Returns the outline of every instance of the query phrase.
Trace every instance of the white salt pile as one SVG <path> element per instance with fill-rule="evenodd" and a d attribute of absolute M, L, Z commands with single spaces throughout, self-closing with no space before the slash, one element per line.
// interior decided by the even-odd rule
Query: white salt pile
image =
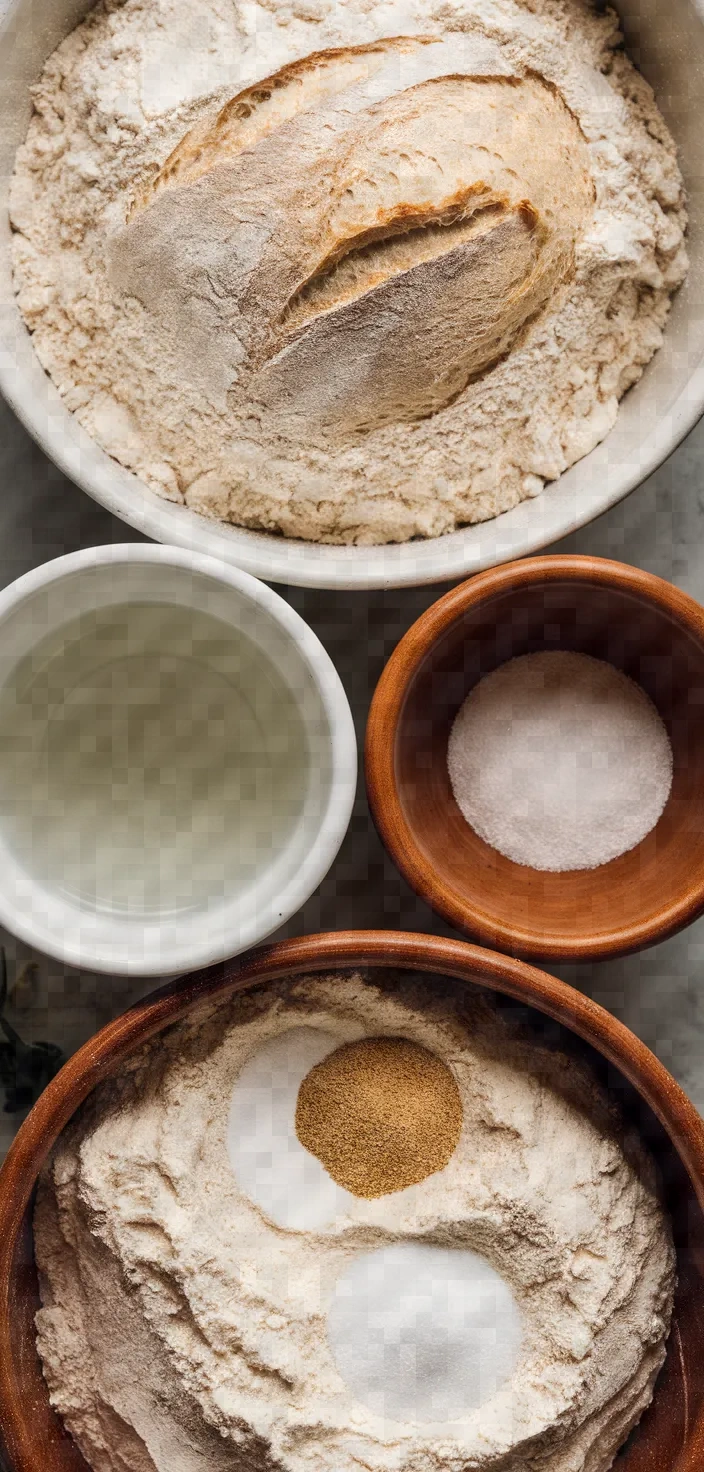
<path fill-rule="evenodd" d="M 298 1141 L 295 1124 L 298 1093 L 305 1076 L 347 1038 L 312 1026 L 295 1027 L 264 1042 L 243 1065 L 233 1092 L 228 1123 L 228 1153 L 239 1185 L 277 1226 L 296 1231 L 314 1231 L 327 1223 L 355 1199 L 328 1175 L 319 1160 Z"/>
<path fill-rule="evenodd" d="M 513 861 L 545 872 L 595 868 L 632 849 L 653 829 L 664 809 L 672 784 L 673 756 L 668 734 L 657 710 L 641 687 L 606 662 L 573 652 L 547 652 L 516 657 L 482 679 L 471 692 L 455 719 L 448 746 L 448 768 L 455 799 L 465 819 L 487 843 Z"/>
<path fill-rule="evenodd" d="M 356 1257 L 338 1280 L 328 1318 L 328 1336 L 338 1370 L 358 1400 L 379 1416 L 402 1421 L 435 1422 L 460 1420 L 492 1398 L 511 1375 L 517 1362 L 522 1336 L 520 1311 L 508 1285 L 483 1258 L 471 1251 L 420 1243 L 398 1243 Z"/>

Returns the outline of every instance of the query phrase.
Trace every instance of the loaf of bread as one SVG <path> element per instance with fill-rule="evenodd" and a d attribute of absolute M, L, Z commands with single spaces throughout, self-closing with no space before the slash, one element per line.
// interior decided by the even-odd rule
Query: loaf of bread
<path fill-rule="evenodd" d="M 586 141 L 559 93 L 536 74 L 511 75 L 490 40 L 401 38 L 312 54 L 235 97 L 188 133 L 147 187 L 140 190 L 110 252 L 113 281 L 147 307 L 174 352 L 185 349 L 189 369 L 218 408 L 244 409 L 285 437 L 341 438 L 433 415 L 507 354 L 528 325 L 574 273 L 575 245 L 594 204 Z"/>

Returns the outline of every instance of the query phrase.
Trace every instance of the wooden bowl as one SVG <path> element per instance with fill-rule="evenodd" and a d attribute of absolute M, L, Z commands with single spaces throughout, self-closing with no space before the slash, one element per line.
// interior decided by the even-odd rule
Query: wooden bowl
<path fill-rule="evenodd" d="M 120 1066 L 144 1041 L 216 996 L 223 998 L 273 979 L 315 972 L 347 971 L 358 966 L 420 970 L 453 977 L 468 985 L 482 985 L 519 1003 L 519 1015 L 564 1048 L 587 1056 L 657 1159 L 674 1228 L 678 1257 L 679 1281 L 666 1363 L 657 1383 L 654 1400 L 617 1461 L 618 1472 L 700 1472 L 704 1464 L 704 1123 L 668 1072 L 633 1034 L 596 1004 L 557 979 L 523 963 L 461 942 L 422 935 L 387 932 L 342 932 L 301 938 L 262 948 L 238 960 L 186 978 L 151 995 L 102 1030 L 69 1060 L 22 1125 L 0 1174 L 0 1427 L 9 1472 L 85 1472 L 86 1463 L 51 1408 L 35 1345 L 34 1314 L 39 1303 L 32 1245 L 31 1213 L 33 1193 L 39 1171 L 58 1134 L 96 1084 Z"/>
<path fill-rule="evenodd" d="M 439 599 L 411 628 L 388 661 L 374 695 L 367 727 L 365 763 L 370 806 L 383 843 L 412 888 L 452 925 L 488 945 L 519 956 L 549 960 L 604 959 L 634 951 L 664 939 L 695 919 L 704 909 L 704 608 L 669 583 L 633 567 L 598 558 L 552 555 L 511 563 L 477 576 Z M 671 796 L 657 825 L 635 849 L 595 869 L 550 874 L 517 864 L 490 847 L 466 822 L 453 796 L 447 768 L 447 746 L 452 723 L 467 694 L 483 675 L 515 656 L 546 650 L 580 651 L 608 661 L 638 682 L 652 698 L 668 730 L 675 758 Z"/>

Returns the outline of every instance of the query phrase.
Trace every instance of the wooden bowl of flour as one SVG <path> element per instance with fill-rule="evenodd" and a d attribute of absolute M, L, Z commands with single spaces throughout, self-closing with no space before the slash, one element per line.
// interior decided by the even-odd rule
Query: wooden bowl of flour
<path fill-rule="evenodd" d="M 471 579 L 439 600 L 414 624 L 391 656 L 375 692 L 367 728 L 365 762 L 371 810 L 384 844 L 411 886 L 448 922 L 483 943 L 522 957 L 558 960 L 601 960 L 657 943 L 693 921 L 704 909 L 704 609 L 692 598 L 655 576 L 617 562 L 581 556 L 545 556 L 508 564 Z M 673 750 L 673 787 L 658 823 L 637 846 L 597 868 L 548 873 L 506 858 L 470 828 L 455 800 L 447 767 L 448 738 L 458 710 L 479 679 L 518 655 L 554 650 L 580 652 L 611 663 L 645 689 L 664 722 Z"/>
<path fill-rule="evenodd" d="M 52 1410 L 35 1346 L 34 1316 L 39 1300 L 32 1244 L 32 1200 L 37 1177 L 57 1136 L 96 1085 L 121 1066 L 145 1041 L 207 1004 L 270 981 L 314 973 L 339 973 L 341 987 L 350 971 L 358 967 L 418 971 L 456 979 L 470 987 L 479 986 L 495 992 L 497 1006 L 511 1009 L 538 1038 L 588 1062 L 621 1109 L 627 1125 L 635 1126 L 657 1162 L 677 1248 L 679 1281 L 666 1362 L 657 1382 L 653 1402 L 614 1464 L 622 1472 L 699 1472 L 704 1462 L 704 1123 L 668 1072 L 632 1033 L 597 1005 L 559 980 L 523 963 L 461 942 L 422 935 L 387 932 L 341 932 L 300 938 L 256 950 L 244 957 L 183 979 L 152 994 L 102 1030 L 73 1056 L 45 1091 L 20 1130 L 0 1174 L 0 1428 L 7 1472 L 87 1472 L 84 1459 Z"/>

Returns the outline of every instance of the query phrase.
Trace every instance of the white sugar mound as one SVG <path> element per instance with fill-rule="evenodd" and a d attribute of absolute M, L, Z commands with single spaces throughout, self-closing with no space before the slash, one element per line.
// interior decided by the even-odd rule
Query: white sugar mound
<path fill-rule="evenodd" d="M 448 749 L 448 768 L 455 798 L 465 819 L 486 842 L 511 860 L 546 872 L 595 868 L 634 848 L 654 828 L 664 809 L 672 786 L 673 758 L 668 733 L 655 707 L 643 689 L 612 665 L 583 654 L 560 651 L 525 655 L 512 660 L 483 678 L 469 694 L 453 724 Z"/>
<path fill-rule="evenodd" d="M 470 1251 L 420 1243 L 399 1243 L 357 1257 L 338 1281 L 328 1318 L 328 1335 L 339 1372 L 358 1400 L 379 1416 L 403 1421 L 436 1422 L 459 1420 L 493 1397 L 511 1375 L 517 1362 L 522 1336 L 520 1311 L 508 1285 L 483 1258 Z"/>
<path fill-rule="evenodd" d="M 299 1087 L 310 1070 L 346 1039 L 314 1027 L 297 1027 L 266 1041 L 244 1065 L 233 1092 L 228 1125 L 228 1153 L 239 1185 L 277 1226 L 299 1231 L 319 1229 L 354 1199 L 330 1177 L 318 1159 L 299 1142 L 294 1124 Z"/>

